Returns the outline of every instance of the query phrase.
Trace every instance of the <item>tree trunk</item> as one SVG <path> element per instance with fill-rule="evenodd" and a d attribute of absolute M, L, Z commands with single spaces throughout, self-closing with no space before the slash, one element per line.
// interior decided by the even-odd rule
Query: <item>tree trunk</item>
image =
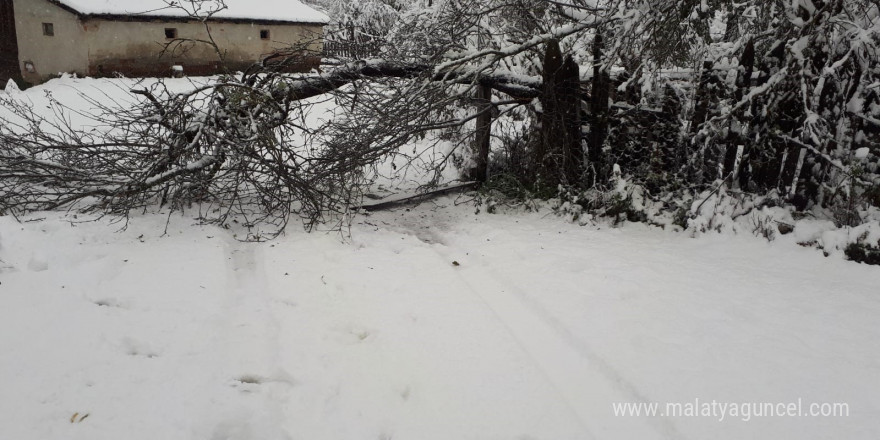
<path fill-rule="evenodd" d="M 577 185 L 582 184 L 585 164 L 582 129 L 580 86 L 580 76 L 579 67 L 572 57 L 568 56 L 563 64 L 560 77 L 559 86 L 560 110 L 562 114 L 564 135 L 562 143 L 564 162 L 564 170 L 567 183 L 571 185 Z"/>
<path fill-rule="evenodd" d="M 694 109 L 694 114 L 691 123 L 690 129 L 691 133 L 697 133 L 701 125 L 707 120 L 709 109 L 715 95 L 715 90 L 717 79 L 713 70 L 713 61 L 704 60 L 702 71 L 699 82 L 696 95 L 697 102 Z"/>
<path fill-rule="evenodd" d="M 604 181 L 606 177 L 605 167 L 602 161 L 602 149 L 608 133 L 609 103 L 611 82 L 610 77 L 603 63 L 603 40 L 601 34 L 596 34 L 593 48 L 594 52 L 593 72 L 590 108 L 590 131 L 588 139 L 588 165 L 592 179 L 588 186 L 592 186 L 596 181 Z"/>
<path fill-rule="evenodd" d="M 552 189 L 561 183 L 557 172 L 559 163 L 557 143 L 560 135 L 559 112 L 556 94 L 558 90 L 556 82 L 556 73 L 561 69 L 563 60 L 558 40 L 548 41 L 543 63 L 543 85 L 540 98 L 541 110 L 539 117 L 539 139 L 535 153 L 536 173 L 535 180 L 540 185 Z"/>
<path fill-rule="evenodd" d="M 576 185 L 581 183 L 584 166 L 581 129 L 580 104 L 580 89 L 579 68 L 570 56 L 563 58 L 558 41 L 553 40 L 548 45 L 544 60 L 544 71 L 543 76 L 544 84 L 541 97 L 542 111 L 540 115 L 540 129 L 539 144 L 536 150 L 536 162 L 538 166 L 538 179 L 545 188 L 553 189 L 560 185 Z"/>
<path fill-rule="evenodd" d="M 728 144 L 733 147 L 728 149 L 725 165 L 727 171 L 733 172 L 735 180 L 735 185 L 741 188 L 747 188 L 750 177 L 749 168 L 749 158 L 753 145 L 747 138 L 750 122 L 746 120 L 745 110 L 740 110 L 734 114 L 729 131 Z M 740 61 L 734 97 L 735 102 L 741 101 L 749 92 L 751 88 L 751 80 L 754 69 L 755 55 L 754 43 L 751 39 L 744 48 Z M 739 146 L 745 147 L 740 151 Z"/>

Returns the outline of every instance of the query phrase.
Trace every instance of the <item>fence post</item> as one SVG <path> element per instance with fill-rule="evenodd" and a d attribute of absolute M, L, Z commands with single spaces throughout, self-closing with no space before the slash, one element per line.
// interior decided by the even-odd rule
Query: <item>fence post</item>
<path fill-rule="evenodd" d="M 474 142 L 475 161 L 475 165 L 470 174 L 471 179 L 484 184 L 488 178 L 488 162 L 491 144 L 492 105 L 491 100 L 492 95 L 491 88 L 484 86 L 478 86 L 476 90 L 476 97 L 479 114 L 476 119 L 476 126 Z"/>

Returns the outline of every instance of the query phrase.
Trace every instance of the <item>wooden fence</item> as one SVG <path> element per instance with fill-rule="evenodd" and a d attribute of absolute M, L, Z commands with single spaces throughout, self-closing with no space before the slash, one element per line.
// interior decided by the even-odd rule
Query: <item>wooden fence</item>
<path fill-rule="evenodd" d="M 325 58 L 347 59 L 364 59 L 378 56 L 380 52 L 381 46 L 380 42 L 376 41 L 367 41 L 363 42 L 351 41 L 337 41 L 329 40 L 324 42 L 324 52 L 323 54 Z"/>

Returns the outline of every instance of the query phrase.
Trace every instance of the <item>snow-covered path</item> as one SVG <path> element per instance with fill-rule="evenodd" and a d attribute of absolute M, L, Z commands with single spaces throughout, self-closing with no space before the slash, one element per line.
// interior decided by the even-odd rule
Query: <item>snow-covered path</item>
<path fill-rule="evenodd" d="M 226 231 L 176 218 L 163 238 L 164 216 L 136 218 L 124 233 L 102 223 L 72 224 L 55 219 L 21 224 L 0 217 L 0 439 L 533 439 L 878 438 L 880 379 L 880 269 L 823 257 L 814 250 L 749 238 L 709 237 L 694 239 L 633 224 L 620 229 L 583 228 L 539 215 L 474 215 L 469 207 L 441 204 L 374 214 L 359 220 L 346 244 L 337 235 L 292 233 L 270 243 L 239 243 Z M 692 402 L 696 400 L 726 402 L 846 402 L 850 417 L 754 417 L 748 421 L 707 417 L 615 417 L 612 404 L 620 402 Z"/>

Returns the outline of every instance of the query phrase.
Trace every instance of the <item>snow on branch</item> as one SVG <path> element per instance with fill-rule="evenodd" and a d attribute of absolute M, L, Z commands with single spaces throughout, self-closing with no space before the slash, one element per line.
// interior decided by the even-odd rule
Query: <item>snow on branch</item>
<path fill-rule="evenodd" d="M 539 96 L 542 83 L 540 78 L 504 72 L 483 73 L 477 70 L 438 70 L 434 67 L 426 64 L 414 64 L 376 60 L 365 60 L 347 64 L 319 76 L 290 81 L 285 85 L 287 98 L 293 100 L 301 100 L 326 93 L 358 80 L 373 78 L 425 79 L 431 81 L 468 85 L 477 84 L 488 87 L 518 99 L 528 100 Z"/>

